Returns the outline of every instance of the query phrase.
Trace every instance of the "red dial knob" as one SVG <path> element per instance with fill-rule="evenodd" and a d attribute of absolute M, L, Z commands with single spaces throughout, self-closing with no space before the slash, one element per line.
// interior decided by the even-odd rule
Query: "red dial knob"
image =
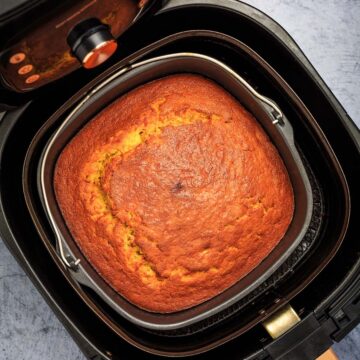
<path fill-rule="evenodd" d="M 88 19 L 76 25 L 69 34 L 67 40 L 72 52 L 82 64 L 87 69 L 93 68 L 99 65 L 108 59 L 117 50 L 117 43 L 112 35 L 108 26 L 100 22 L 98 19 L 92 18 L 93 19 Z"/>

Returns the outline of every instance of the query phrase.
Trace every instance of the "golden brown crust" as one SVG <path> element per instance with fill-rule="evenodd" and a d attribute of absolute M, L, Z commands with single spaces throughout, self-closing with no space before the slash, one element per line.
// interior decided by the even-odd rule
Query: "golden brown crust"
<path fill-rule="evenodd" d="M 292 220 L 294 204 L 292 188 L 285 167 L 275 148 L 257 122 L 234 98 L 213 82 L 197 75 L 184 74 L 170 76 L 147 84 L 130 92 L 113 103 L 100 113 L 77 134 L 62 152 L 56 166 L 54 183 L 57 199 L 65 220 L 75 240 L 94 267 L 113 288 L 130 301 L 140 307 L 154 312 L 173 312 L 196 305 L 220 293 L 251 271 L 269 254 L 283 236 Z"/>

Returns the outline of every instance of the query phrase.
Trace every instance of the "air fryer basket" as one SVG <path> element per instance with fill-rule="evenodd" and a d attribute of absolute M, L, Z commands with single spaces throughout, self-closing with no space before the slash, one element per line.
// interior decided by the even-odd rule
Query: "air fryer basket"
<path fill-rule="evenodd" d="M 151 329 L 166 330 L 181 328 L 209 317 L 227 308 L 247 295 L 270 277 L 294 251 L 306 234 L 311 218 L 313 206 L 312 190 L 306 171 L 294 143 L 292 128 L 289 122 L 279 108 L 272 101 L 256 92 L 245 80 L 224 64 L 208 56 L 192 53 L 182 53 L 161 56 L 143 61 L 122 69 L 101 83 L 84 98 L 79 103 L 58 129 L 45 148 L 39 167 L 39 189 L 44 206 L 57 238 L 59 252 L 64 262 L 69 268 L 74 279 L 92 289 L 115 310 L 127 319 L 140 326 Z M 295 195 L 295 209 L 293 221 L 284 237 L 267 258 L 252 271 L 230 288 L 219 295 L 195 307 L 175 313 L 167 314 L 156 314 L 140 309 L 129 302 L 116 292 L 99 276 L 79 250 L 67 229 L 56 202 L 53 187 L 53 171 L 58 156 L 65 145 L 78 130 L 100 110 L 122 94 L 139 85 L 160 77 L 179 72 L 188 72 L 200 74 L 212 79 L 221 85 L 237 98 L 259 121 L 277 147 L 289 172 Z"/>
<path fill-rule="evenodd" d="M 276 71 L 263 57 L 241 41 L 224 33 L 208 30 L 189 30 L 172 34 L 146 46 L 137 44 L 127 52 L 128 56 L 102 73 L 91 82 L 80 82 L 77 92 L 70 98 L 68 94 L 52 92 L 49 101 L 52 107 L 44 106 L 42 99 L 31 104 L 16 124 L 16 140 L 7 146 L 4 155 L 10 164 L 7 174 L 11 174 L 15 151 L 19 146 L 19 140 L 27 136 L 33 140 L 26 143 L 27 151 L 25 159 L 21 160 L 23 195 L 32 220 L 27 229 L 45 251 L 36 265 L 46 270 L 46 266 L 55 267 L 69 288 L 58 295 L 62 302 L 68 302 L 73 318 L 84 314 L 86 326 L 93 324 L 87 329 L 102 328 L 93 335 L 101 342 L 101 347 L 107 346 L 109 339 L 122 349 L 169 356 L 181 356 L 198 354 L 212 350 L 221 357 L 224 350 L 246 353 L 241 344 L 247 344 L 255 349 L 264 345 L 263 340 L 268 337 L 259 323 L 289 301 L 302 318 L 309 314 L 317 300 L 323 297 L 324 288 L 318 289 L 320 282 L 312 283 L 317 276 L 324 279 L 322 272 L 338 252 L 346 233 L 350 214 L 350 192 L 337 156 L 343 156 L 341 152 L 334 153 L 326 137 L 319 124 L 328 130 L 327 114 L 333 116 L 328 105 L 311 107 L 312 114 L 305 105 L 313 106 L 305 89 L 307 85 L 314 91 L 315 84 L 293 81 L 293 67 L 288 69 L 288 64 L 294 64 L 287 53 L 271 50 L 286 66 Z M 36 179 L 40 156 L 49 139 L 76 105 L 100 83 L 122 68 L 144 59 L 179 51 L 188 52 L 200 52 L 222 61 L 232 68 L 261 93 L 275 100 L 290 119 L 295 132 L 296 147 L 303 153 L 313 192 L 313 216 L 307 233 L 294 252 L 272 276 L 240 301 L 209 318 L 184 328 L 165 331 L 147 330 L 130 322 L 116 312 L 91 289 L 75 280 L 55 250 L 56 241 L 40 199 Z M 26 247 L 27 255 L 32 258 L 38 254 L 31 243 L 24 239 L 22 245 Z M 308 81 L 306 71 L 298 64 L 296 74 Z M 330 275 L 333 284 L 344 272 L 344 268 Z M 3 179 L 5 188 L 13 187 L 13 180 L 8 175 Z M 12 211 L 13 198 L 7 202 L 7 212 L 11 211 L 15 219 L 17 214 Z M 46 112 L 46 120 L 32 115 Z M 292 75 L 286 81 L 280 76 L 284 73 Z M 195 331 L 201 331 L 197 336 L 191 336 Z M 73 303 L 80 305 L 73 311 Z M 348 246 L 347 256 L 352 256 Z M 316 94 L 323 100 L 317 88 Z M 298 96 L 304 96 L 305 103 Z M 172 336 L 164 339 L 164 334 Z M 24 132 L 24 128 L 32 132 Z M 235 338 L 241 339 L 240 344 Z M 55 281 L 52 286 L 58 286 Z M 111 348 L 117 354 L 117 349 Z"/>

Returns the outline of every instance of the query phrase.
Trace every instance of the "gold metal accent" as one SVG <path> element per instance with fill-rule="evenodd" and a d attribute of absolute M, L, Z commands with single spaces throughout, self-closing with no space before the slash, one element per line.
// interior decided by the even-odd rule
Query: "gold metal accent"
<path fill-rule="evenodd" d="M 293 308 L 288 304 L 276 312 L 263 322 L 263 325 L 271 337 L 275 339 L 279 337 L 295 325 L 301 320 Z"/>

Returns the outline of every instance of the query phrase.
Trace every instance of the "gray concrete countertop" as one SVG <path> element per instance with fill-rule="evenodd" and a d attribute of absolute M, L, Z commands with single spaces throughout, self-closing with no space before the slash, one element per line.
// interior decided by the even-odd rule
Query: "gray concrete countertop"
<path fill-rule="evenodd" d="M 360 126 L 360 0 L 247 0 L 246 2 L 264 11 L 276 20 L 286 29 L 299 45 L 351 117 Z M 7 360 L 40 360 L 44 359 L 61 360 L 80 360 L 85 358 L 73 341 L 8 251 L 2 241 L 0 241 L 0 359 Z M 341 360 L 360 360 L 360 325 L 340 343 L 334 346 Z"/>

